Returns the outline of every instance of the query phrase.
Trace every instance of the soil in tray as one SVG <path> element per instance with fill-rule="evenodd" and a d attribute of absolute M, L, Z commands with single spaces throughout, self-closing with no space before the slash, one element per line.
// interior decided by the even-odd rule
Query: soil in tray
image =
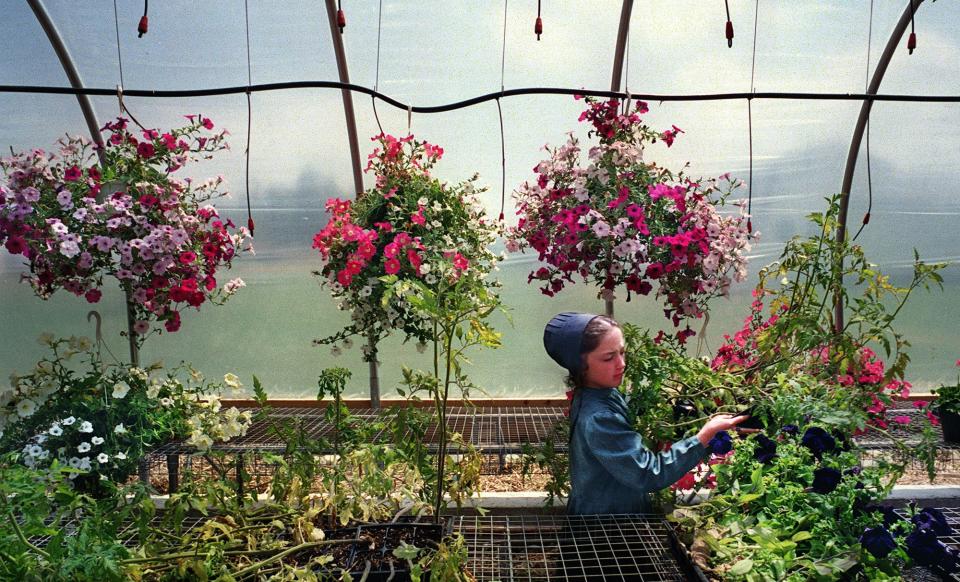
<path fill-rule="evenodd" d="M 443 527 L 435 524 L 422 524 L 399 523 L 365 526 L 359 527 L 357 542 L 349 566 L 354 579 L 359 579 L 366 567 L 367 562 L 370 562 L 370 572 L 367 580 L 371 582 L 386 580 L 393 574 L 392 582 L 404 582 L 410 580 L 407 561 L 393 556 L 393 549 L 400 547 L 401 542 L 423 549 L 436 547 L 442 537 Z M 424 575 L 423 580 L 429 579 Z"/>

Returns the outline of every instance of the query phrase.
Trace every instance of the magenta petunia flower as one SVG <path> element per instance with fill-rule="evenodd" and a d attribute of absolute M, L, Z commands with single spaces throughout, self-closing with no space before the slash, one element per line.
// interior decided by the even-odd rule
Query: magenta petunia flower
<path fill-rule="evenodd" d="M 137 145 L 137 153 L 140 157 L 145 158 L 152 158 L 155 154 L 155 149 L 152 143 L 148 142 L 142 142 Z"/>

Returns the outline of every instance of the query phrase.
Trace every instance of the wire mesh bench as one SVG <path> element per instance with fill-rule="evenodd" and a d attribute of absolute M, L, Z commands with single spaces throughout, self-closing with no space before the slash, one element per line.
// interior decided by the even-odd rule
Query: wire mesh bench
<path fill-rule="evenodd" d="M 464 444 L 473 446 L 484 458 L 482 474 L 500 474 L 511 469 L 526 444 L 541 444 L 554 433 L 555 426 L 564 418 L 564 406 L 512 407 L 448 407 L 446 415 L 448 434 L 459 433 Z M 245 435 L 211 447 L 210 454 L 202 454 L 194 447 L 183 441 L 174 441 L 155 448 L 141 461 L 140 480 L 161 485 L 166 476 L 166 491 L 177 491 L 183 471 L 194 469 L 196 464 L 206 465 L 222 476 L 238 480 L 243 473 L 259 478 L 268 478 L 272 466 L 263 459 L 268 454 L 283 455 L 287 444 L 273 431 L 269 420 L 253 421 Z M 282 407 L 271 409 L 270 418 L 279 421 L 295 421 L 308 439 L 330 441 L 335 435 L 334 424 L 326 418 L 322 408 Z M 351 416 L 361 423 L 372 423 L 386 419 L 394 408 L 350 410 Z M 374 444 L 388 444 L 398 438 L 407 439 L 417 438 L 412 430 L 396 436 L 385 426 L 373 433 L 370 442 Z M 439 432 L 436 423 L 430 423 L 422 439 L 429 451 L 434 453 L 438 450 Z M 231 457 L 233 466 L 228 466 L 214 457 Z M 448 452 L 455 455 L 463 450 L 453 444 Z M 557 442 L 559 451 L 565 451 L 566 445 Z M 320 454 L 335 454 L 331 447 Z"/>

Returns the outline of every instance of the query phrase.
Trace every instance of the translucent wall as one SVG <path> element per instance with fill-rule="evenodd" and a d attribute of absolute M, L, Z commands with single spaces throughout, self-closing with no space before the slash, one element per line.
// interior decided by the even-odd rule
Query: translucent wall
<path fill-rule="evenodd" d="M 256 255 L 239 258 L 231 274 L 249 283 L 227 306 L 185 314 L 182 331 L 147 341 L 143 360 L 190 361 L 210 376 L 233 371 L 249 382 L 256 373 L 273 396 L 312 396 L 318 371 L 334 364 L 353 369 L 352 394 L 366 393 L 367 369 L 356 347 L 338 358 L 310 341 L 334 332 L 348 320 L 310 274 L 319 264 L 309 241 L 325 222 L 324 200 L 354 195 L 341 95 L 339 90 L 305 89 L 253 94 L 249 194 L 256 225 Z M 532 34 L 536 3 L 509 3 L 505 27 L 503 6 L 494 3 L 386 2 L 344 2 L 348 24 L 343 37 L 352 81 L 414 105 L 438 105 L 508 88 L 535 86 L 609 89 L 620 3 L 544 3 L 542 41 Z M 755 57 L 753 51 L 754 2 L 730 2 L 737 37 L 727 49 L 722 6 L 689 0 L 634 3 L 624 87 L 632 92 L 686 94 L 749 91 L 752 80 L 757 91 L 863 92 L 867 73 L 869 2 L 759 3 Z M 77 2 L 45 1 L 88 86 L 114 88 L 122 81 L 127 89 L 190 89 L 242 85 L 248 81 L 243 1 L 152 3 L 148 35 L 136 38 L 141 3 L 119 2 L 120 59 L 112 1 Z M 898 283 L 908 276 L 914 246 L 925 258 L 955 262 L 960 254 L 956 235 L 960 198 L 953 174 L 960 165 L 960 105 L 892 102 L 875 105 L 871 122 L 872 220 L 857 240 Z M 763 235 L 751 254 L 752 277 L 715 306 L 705 333 L 709 349 L 741 325 L 757 268 L 775 259 L 788 237 L 809 232 L 805 214 L 822 209 L 824 197 L 838 191 L 859 101 L 757 100 L 752 103 L 754 227 Z M 472 377 L 491 396 L 557 396 L 562 371 L 542 353 L 543 322 L 560 310 L 602 311 L 594 289 L 578 283 L 551 300 L 525 281 L 536 257 L 510 256 L 499 272 L 512 321 L 498 320 L 505 341 L 501 350 L 473 354 Z M 370 150 L 369 137 L 380 132 L 416 135 L 446 148 L 437 172 L 444 180 L 459 181 L 479 171 L 486 207 L 496 217 L 501 203 L 500 125 L 494 101 L 444 114 L 409 114 L 380 102 L 375 114 L 369 96 L 354 95 L 362 159 Z M 250 69 L 253 83 L 338 79 L 325 9 L 318 2 L 269 3 L 250 0 Z M 689 162 L 692 175 L 749 175 L 748 108 L 744 100 L 650 103 L 649 124 L 666 130 L 673 123 L 686 131 L 670 150 L 658 144 L 648 155 L 674 168 Z M 43 302 L 17 281 L 24 268 L 4 251 L 0 255 L 0 372 L 26 369 L 44 353 L 34 339 L 42 330 L 62 335 L 93 333 L 86 302 L 64 294 Z M 881 93 L 960 94 L 960 44 L 950 25 L 960 17 L 956 2 L 924 3 L 917 12 L 918 50 L 909 57 L 902 42 L 881 87 Z M 244 155 L 247 122 L 246 97 L 241 95 L 185 99 L 125 98 L 126 106 L 148 127 L 178 126 L 182 115 L 202 113 L 230 131 L 232 149 L 190 171 L 198 178 L 224 173 L 235 195 L 219 205 L 227 216 L 245 222 Z M 560 144 L 569 130 L 587 140 L 577 120 L 582 104 L 564 96 L 526 96 L 502 99 L 505 146 L 506 217 L 514 224 L 510 191 L 529 178 L 545 143 Z M 945 291 L 915 296 L 900 325 L 913 345 L 908 379 L 922 389 L 955 378 L 958 281 L 955 266 L 945 272 Z M 0 146 L 49 148 L 61 134 L 87 131 L 74 97 L 0 93 Z M 64 74 L 30 9 L 18 4 L 8 7 L 0 29 L 5 41 L 0 63 L 0 84 L 67 85 Z M 383 395 L 392 395 L 402 365 L 425 366 L 414 348 L 392 338 L 381 348 Z M 94 306 L 104 317 L 104 334 L 113 353 L 124 359 L 124 313 L 119 291 Z M 874 3 L 871 68 L 904 7 Z M 618 302 L 617 318 L 657 329 L 669 325 L 651 301 Z M 862 151 L 852 192 L 851 227 L 855 233 L 867 204 L 866 157 Z M 93 102 L 101 123 L 118 114 L 117 98 L 97 97 Z"/>

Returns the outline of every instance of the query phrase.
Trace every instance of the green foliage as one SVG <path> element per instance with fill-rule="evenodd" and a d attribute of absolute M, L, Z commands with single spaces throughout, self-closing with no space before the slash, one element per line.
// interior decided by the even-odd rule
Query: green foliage
<path fill-rule="evenodd" d="M 187 365 L 168 371 L 158 362 L 144 368 L 106 364 L 87 338 L 54 339 L 48 336 L 40 338 L 53 354 L 40 360 L 30 373 L 12 376 L 12 386 L 0 393 L 0 450 L 21 451 L 20 461 L 31 467 L 46 468 L 55 460 L 74 470 L 74 481 L 92 491 L 102 491 L 111 484 L 123 484 L 136 470 L 138 461 L 151 447 L 181 437 L 201 449 L 244 433 L 251 418 L 234 408 L 221 411 L 219 397 L 226 387 L 237 390 L 242 387 L 235 375 L 227 374 L 222 383 L 208 380 Z"/>
<path fill-rule="evenodd" d="M 141 487 L 117 491 L 113 495 L 96 499 L 77 491 L 70 479 L 71 472 L 63 469 L 54 461 L 49 471 L 42 472 L 20 465 L 15 457 L 9 454 L 0 459 L 0 554 L 0 579 L 25 581 L 72 580 L 97 582 L 126 580 L 121 562 L 130 556 L 130 551 L 119 542 L 118 529 L 123 522 L 137 524 L 138 517 L 145 515 L 140 509 L 144 499 L 149 500 Z"/>
<path fill-rule="evenodd" d="M 570 490 L 569 458 L 566 452 L 565 447 L 558 449 L 558 444 L 570 442 L 570 422 L 566 418 L 556 424 L 541 443 L 526 443 L 522 444 L 521 473 L 525 478 L 530 475 L 534 467 L 546 472 L 548 480 L 544 487 L 547 494 L 545 505 L 551 508 L 559 499 L 568 497 Z"/>
<path fill-rule="evenodd" d="M 677 508 L 671 517 L 679 523 L 699 564 L 712 575 L 728 580 L 821 580 L 844 579 L 884 580 L 895 578 L 906 556 L 902 548 L 880 561 L 861 548 L 859 538 L 865 528 L 880 524 L 880 516 L 864 510 L 868 504 L 885 498 L 909 461 L 921 460 L 933 479 L 937 438 L 930 425 L 923 428 L 920 442 L 906 445 L 886 431 L 881 421 L 884 409 L 910 388 L 902 381 L 909 357 L 905 350 L 909 345 L 892 323 L 914 290 L 940 285 L 942 264 L 925 265 L 916 255 L 913 276 L 906 287 L 897 287 L 866 259 L 862 248 L 847 241 L 837 241 L 839 198 L 831 197 L 826 212 L 810 215 L 820 233 L 809 238 L 797 237 L 788 242 L 778 262 L 761 270 L 752 310 L 742 330 L 725 342 L 713 362 L 713 368 L 742 377 L 736 388 L 735 401 L 754 404 L 754 412 L 768 429 L 766 435 L 777 443 L 776 455 L 767 464 L 755 459 L 758 437 L 739 439 L 731 456 L 713 465 L 717 487 L 702 505 Z M 892 460 L 861 467 L 852 435 L 864 430 L 887 438 L 896 448 Z M 818 458 L 799 443 L 799 436 L 779 432 L 789 424 L 803 430 L 815 425 L 834 435 L 839 446 L 853 448 Z M 828 467 L 844 473 L 838 487 L 826 494 L 810 490 L 815 469 Z M 889 365 L 877 359 L 871 347 L 880 347 Z M 837 304 L 843 307 L 843 326 L 835 318 Z M 700 379 L 703 375 L 689 369 L 685 373 Z"/>
<path fill-rule="evenodd" d="M 864 529 L 882 523 L 882 515 L 863 510 L 870 504 L 886 497 L 903 468 L 882 462 L 873 467 L 860 467 L 857 451 L 826 452 L 820 462 L 800 442 L 800 435 L 809 425 L 802 425 L 798 435 L 769 434 L 777 443 L 777 453 L 771 462 L 765 464 L 755 459 L 756 437 L 735 440 L 734 453 L 727 463 L 715 465 L 717 491 L 699 506 L 677 508 L 670 517 L 680 525 L 689 545 L 700 550 L 694 553 L 701 568 L 713 575 L 730 580 L 816 580 L 841 578 L 859 564 L 863 564 L 862 579 L 873 580 L 897 572 L 892 559 L 882 563 L 868 559 L 858 540 Z M 837 488 L 828 493 L 813 492 L 814 469 L 827 466 L 842 472 L 843 476 Z"/>
<path fill-rule="evenodd" d="M 469 361 L 465 354 L 468 349 L 479 347 L 495 348 L 501 345 L 501 334 L 493 329 L 486 320 L 497 309 L 503 309 L 499 298 L 494 292 L 482 273 L 468 272 L 455 279 L 442 278 L 435 288 L 417 280 L 408 280 L 384 277 L 387 287 L 383 297 L 384 306 L 393 298 L 403 297 L 432 329 L 431 338 L 433 346 L 433 374 L 405 369 L 402 394 L 412 398 L 423 392 L 433 401 L 434 419 L 439 432 L 438 441 L 435 501 L 435 518 L 439 519 L 447 478 L 445 468 L 448 457 L 447 450 L 450 438 L 446 426 L 447 405 L 451 388 L 455 385 L 464 400 L 469 399 L 471 390 L 476 387 L 468 378 L 463 368 Z M 466 488 L 458 487 L 456 492 L 465 492 Z"/>
<path fill-rule="evenodd" d="M 943 385 L 933 390 L 933 393 L 937 396 L 933 405 L 936 410 L 941 413 L 946 412 L 960 414 L 960 376 L 957 383 L 952 385 Z"/>
<path fill-rule="evenodd" d="M 942 277 L 939 272 L 947 265 L 943 263 L 925 264 L 916 252 L 912 280 L 904 287 L 897 287 L 866 258 L 863 248 L 846 239 L 841 241 L 836 240 L 840 196 L 827 197 L 827 212 L 810 214 L 809 218 L 819 229 L 819 234 L 806 238 L 798 236 L 788 241 L 778 261 L 762 269 L 755 296 L 769 305 L 771 314 L 777 315 L 776 320 L 756 334 L 755 360 L 746 375 L 761 384 L 772 375 L 799 367 L 812 371 L 810 355 L 826 356 L 818 371 L 819 377 L 835 377 L 846 372 L 860 361 L 862 347 L 879 346 L 888 364 L 884 379 L 902 378 L 910 357 L 905 350 L 910 344 L 893 326 L 893 322 L 913 292 L 920 288 L 928 290 L 935 286 L 942 288 Z M 843 306 L 844 319 L 842 327 L 835 320 L 836 304 Z"/>
<path fill-rule="evenodd" d="M 698 428 L 708 416 L 717 412 L 733 412 L 743 408 L 738 402 L 747 398 L 742 393 L 740 376 L 720 370 L 714 370 L 703 360 L 686 355 L 681 344 L 671 340 L 657 342 L 649 336 L 649 332 L 630 324 L 623 324 L 627 365 L 624 376 L 625 393 L 629 396 L 628 405 L 635 425 L 649 447 L 658 448 L 658 444 L 672 442 Z"/>

